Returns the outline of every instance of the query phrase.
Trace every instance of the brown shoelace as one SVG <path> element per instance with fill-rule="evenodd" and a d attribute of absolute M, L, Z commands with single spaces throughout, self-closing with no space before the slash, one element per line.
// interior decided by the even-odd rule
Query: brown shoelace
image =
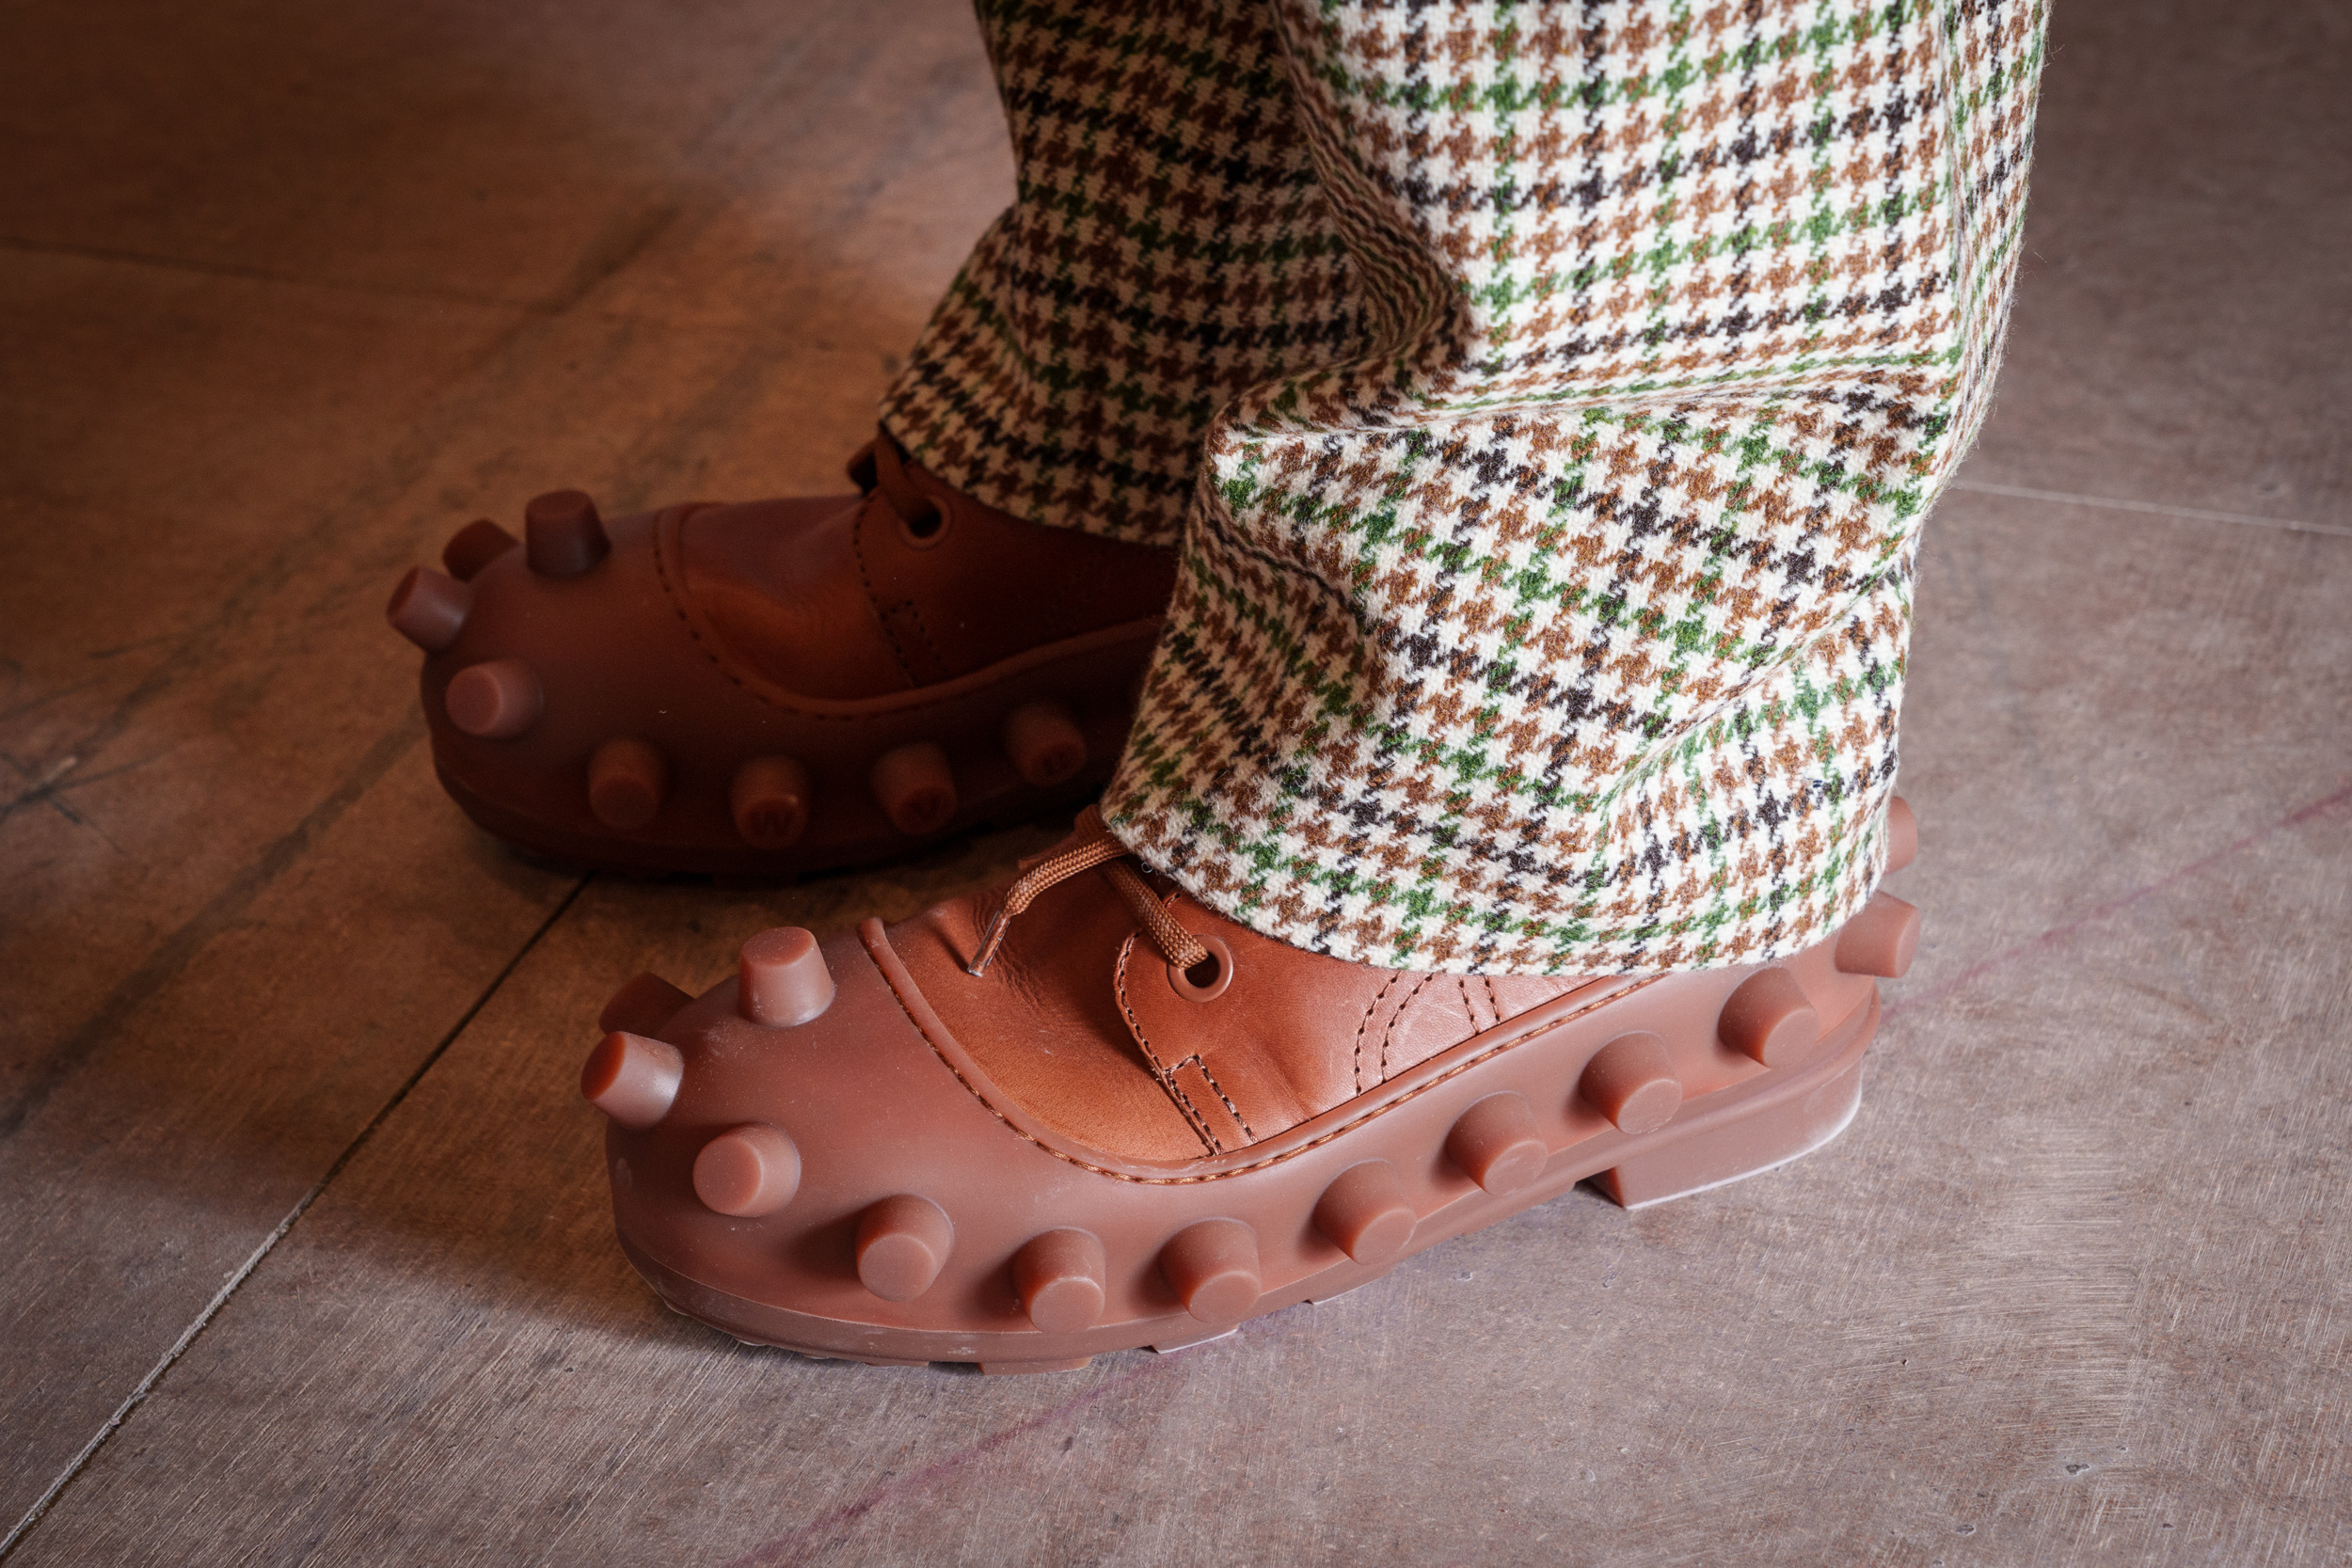
<path fill-rule="evenodd" d="M 1008 890 L 1004 901 L 989 924 L 977 954 L 966 967 L 972 976 L 981 976 L 1000 946 L 1009 925 L 1044 891 L 1085 871 L 1100 867 L 1169 964 L 1177 970 L 1189 972 L 1216 958 L 1200 939 L 1176 921 L 1160 897 L 1129 861 L 1132 851 L 1109 832 L 1096 807 L 1089 806 L 1079 816 L 1075 835 L 1023 872 Z"/>

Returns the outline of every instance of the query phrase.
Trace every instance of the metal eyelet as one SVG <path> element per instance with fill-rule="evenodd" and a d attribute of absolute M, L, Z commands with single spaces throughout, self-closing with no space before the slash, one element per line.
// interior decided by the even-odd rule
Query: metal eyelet
<path fill-rule="evenodd" d="M 1180 970 L 1172 961 L 1166 966 L 1168 983 L 1177 995 L 1188 1001 L 1205 1003 L 1220 997 L 1231 985 L 1234 973 L 1234 960 L 1229 946 L 1216 935 L 1205 935 L 1197 937 L 1210 952 L 1210 958 L 1189 971 Z M 1213 966 L 1213 971 L 1205 980 L 1195 977 Z"/>
<path fill-rule="evenodd" d="M 942 507 L 926 502 L 930 509 L 915 519 L 898 518 L 898 531 L 903 543 L 911 549 L 927 550 L 937 546 L 947 534 L 952 515 Z"/>

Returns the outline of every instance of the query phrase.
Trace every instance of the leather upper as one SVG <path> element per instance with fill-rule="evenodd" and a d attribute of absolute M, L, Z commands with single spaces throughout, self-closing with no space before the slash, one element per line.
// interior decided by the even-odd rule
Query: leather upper
<path fill-rule="evenodd" d="M 584 498 L 542 497 L 538 560 L 494 526 L 471 530 L 462 578 L 411 577 L 408 635 L 428 650 L 420 683 L 437 770 L 453 795 L 489 831 L 536 853 L 603 865 L 764 877 L 890 859 L 922 840 L 1075 798 L 1099 784 L 1120 752 L 1174 578 L 1174 552 L 1027 522 L 958 494 L 912 465 L 882 436 L 852 470 L 864 493 L 730 504 L 688 503 L 601 521 Z M 1073 736 L 1081 771 L 1048 779 L 1030 766 L 1044 744 L 1065 764 Z M 458 722 L 449 693 L 462 680 L 461 696 L 488 717 Z M 893 755 L 905 764 L 885 781 L 875 770 Z M 1025 743 L 1006 727 L 1026 709 Z"/>
<path fill-rule="evenodd" d="M 874 487 L 863 496 L 777 499 L 695 508 L 675 517 L 663 551 L 679 579 L 665 586 L 692 601 L 693 619 L 719 657 L 788 690 L 827 700 L 875 697 L 947 681 L 1052 641 L 1159 615 L 1173 587 L 1174 552 L 1026 522 L 965 497 L 901 458 L 886 437 L 874 445 Z"/>
<path fill-rule="evenodd" d="M 1232 969 L 1220 993 L 1202 1001 L 1180 993 L 1157 947 L 1138 933 L 1136 917 L 1098 869 L 1052 887 L 1010 923 L 999 952 L 982 977 L 965 972 L 999 895 L 984 894 L 943 904 L 889 929 L 888 938 L 928 1003 L 1001 1090 L 1041 1122 L 1076 1143 L 1132 1160 L 1182 1162 L 1248 1147 L 1344 1103 L 1465 1039 L 1589 982 L 1575 977 L 1472 976 L 1389 970 L 1349 963 L 1290 947 L 1227 921 L 1155 879 L 1165 904 L 1185 928 L 1223 945 Z"/>

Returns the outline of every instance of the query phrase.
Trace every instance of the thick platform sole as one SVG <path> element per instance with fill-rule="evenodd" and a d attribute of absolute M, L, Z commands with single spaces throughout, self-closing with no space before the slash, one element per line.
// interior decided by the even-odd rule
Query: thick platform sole
<path fill-rule="evenodd" d="M 1631 1210 L 1768 1172 L 1821 1148 L 1851 1123 L 1859 1107 L 1864 1055 L 1878 1028 L 1880 1006 L 1874 985 L 1864 1001 L 1803 1060 L 1692 1101 L 1667 1126 L 1640 1137 L 1608 1132 L 1554 1148 L 1537 1178 L 1515 1191 L 1495 1195 L 1457 1178 L 1436 1188 L 1444 1196 L 1418 1216 L 1408 1246 L 1373 1267 L 1356 1263 L 1331 1248 L 1329 1264 L 1270 1286 L 1242 1321 L 1304 1302 L 1329 1299 L 1386 1275 L 1397 1261 L 1546 1202 L 1585 1180 Z M 621 1184 L 630 1180 L 625 1167 L 615 1172 L 621 1244 L 632 1262 L 669 1307 L 746 1342 L 776 1346 L 814 1357 L 886 1365 L 971 1362 L 989 1373 L 1052 1371 L 1081 1368 L 1096 1354 L 1146 1346 L 1166 1352 L 1225 1336 L 1236 1323 L 1205 1324 L 1180 1309 L 1060 1335 L 1025 1328 L 1003 1332 L 918 1328 L 807 1314 L 727 1291 L 675 1269 L 632 1236 Z M 1571 1096 L 1583 1057 L 1571 1048 L 1559 1051 L 1537 1070 L 1561 1077 L 1560 1095 Z M 1422 1119 L 1441 1129 L 1455 1111 L 1435 1091 Z M 1453 1098 L 1476 1097 L 1492 1084 L 1465 1085 Z M 1420 1136 L 1402 1116 L 1388 1131 Z"/>
<path fill-rule="evenodd" d="M 435 773 L 444 791 L 475 825 L 526 859 L 558 870 L 608 872 L 644 879 L 707 877 L 735 885 L 780 884 L 803 878 L 901 863 L 969 835 L 1039 821 L 1065 826 L 1079 809 L 1099 797 L 1113 768 L 1106 763 L 1050 790 L 1014 785 L 968 803 L 946 827 L 915 836 L 889 828 L 808 849 L 758 850 L 745 845 L 684 844 L 637 840 L 565 829 L 484 797 L 438 765 Z"/>
<path fill-rule="evenodd" d="M 439 782 L 476 825 L 531 855 L 579 866 L 643 874 L 691 873 L 762 881 L 892 862 L 987 826 L 1076 809 L 1100 793 L 1127 740 L 1137 682 L 1160 631 L 1154 617 L 1041 646 L 965 676 L 886 697 L 818 702 L 732 681 L 707 661 L 675 672 L 669 707 L 657 719 L 645 713 L 665 698 L 615 692 L 592 703 L 578 695 L 597 672 L 562 672 L 544 652 L 545 708 L 527 728 L 504 739 L 460 734 L 448 715 L 448 693 L 470 657 L 464 644 L 426 661 L 421 692 Z M 768 834 L 745 784 L 761 768 L 791 783 L 774 803 L 787 824 Z M 624 712 L 633 731 L 616 740 L 612 731 Z M 639 812 L 624 825 L 613 814 L 632 802 Z"/>
<path fill-rule="evenodd" d="M 862 697 L 812 697 L 736 655 L 682 582 L 677 532 L 701 508 L 687 505 L 622 520 L 576 570 L 528 568 L 512 542 L 460 580 L 420 568 L 404 580 L 388 611 L 393 626 L 426 652 L 419 687 L 439 782 L 476 824 L 530 856 L 572 866 L 655 875 L 679 873 L 763 881 L 897 861 L 980 828 L 1074 810 L 1100 792 L 1126 742 L 1141 676 L 1163 626 L 1156 613 L 1042 642 L 945 680 Z"/>

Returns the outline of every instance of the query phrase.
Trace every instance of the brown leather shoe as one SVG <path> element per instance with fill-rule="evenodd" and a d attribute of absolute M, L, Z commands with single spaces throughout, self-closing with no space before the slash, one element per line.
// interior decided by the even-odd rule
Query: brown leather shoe
<path fill-rule="evenodd" d="M 632 980 L 607 1007 L 582 1090 L 609 1117 L 607 1159 L 623 1249 L 670 1305 L 746 1340 L 867 1363 L 976 1362 L 990 1371 L 1057 1370 L 1138 1344 L 1168 1349 L 1226 1333 L 1246 1317 L 1347 1291 L 1438 1241 L 1488 1225 L 1590 1178 L 1627 1207 L 1655 1202 L 1756 1173 L 1820 1148 L 1855 1114 L 1863 1053 L 1879 1021 L 1875 976 L 1903 974 L 1916 940 L 1917 911 L 1884 895 L 1808 950 L 1773 966 L 1593 979 L 1414 974 L 1359 966 L 1291 949 L 1221 919 L 1134 865 L 1089 811 L 1075 837 L 1029 865 L 1009 891 L 946 903 L 895 927 L 875 921 L 821 947 L 797 928 L 765 931 L 744 946 L 739 976 L 694 1001 L 652 975 Z M 1896 864 L 1916 842 L 1896 801 Z"/>
<path fill-rule="evenodd" d="M 1109 774 L 1131 721 L 1135 684 L 1154 642 L 1173 579 L 1173 552 L 1029 523 L 975 502 L 903 459 L 886 436 L 851 464 L 862 494 L 725 505 L 695 502 L 605 524 L 586 495 L 559 491 L 529 504 L 524 548 L 492 522 L 475 522 L 449 542 L 445 573 L 418 567 L 400 583 L 387 610 L 393 626 L 426 651 L 421 690 L 441 781 L 475 822 L 524 849 L 578 863 L 639 870 L 787 875 L 890 858 L 984 821 L 1020 817 L 1087 799 Z"/>

